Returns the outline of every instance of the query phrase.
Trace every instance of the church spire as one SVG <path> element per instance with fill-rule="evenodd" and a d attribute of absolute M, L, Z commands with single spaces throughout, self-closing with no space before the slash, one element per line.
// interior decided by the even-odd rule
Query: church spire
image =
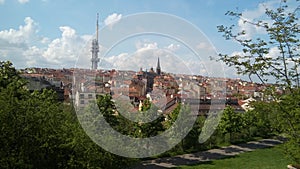
<path fill-rule="evenodd" d="M 156 72 L 159 76 L 161 74 L 161 70 L 159 56 L 158 58 L 156 70 Z"/>

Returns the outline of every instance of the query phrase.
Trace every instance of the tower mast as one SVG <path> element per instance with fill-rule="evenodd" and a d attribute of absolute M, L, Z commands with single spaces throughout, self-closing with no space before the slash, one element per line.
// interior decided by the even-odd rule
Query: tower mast
<path fill-rule="evenodd" d="M 97 13 L 97 17 L 96 28 L 96 36 L 97 42 L 99 37 L 98 31 L 99 33 L 99 22 L 98 21 L 99 17 L 99 13 Z"/>
<path fill-rule="evenodd" d="M 91 58 L 92 65 L 92 69 L 95 70 L 97 69 L 98 64 L 99 60 L 98 56 L 99 48 L 98 38 L 99 28 L 98 17 L 99 19 L 99 14 L 97 13 L 96 29 L 96 37 L 97 38 L 93 39 L 92 44 L 92 50 L 91 48 L 92 55 L 92 60 Z"/>

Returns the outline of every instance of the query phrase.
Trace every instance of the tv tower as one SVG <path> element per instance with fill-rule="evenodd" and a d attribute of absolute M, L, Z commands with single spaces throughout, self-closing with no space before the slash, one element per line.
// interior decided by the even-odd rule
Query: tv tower
<path fill-rule="evenodd" d="M 98 22 L 99 14 L 97 13 L 96 31 L 96 37 L 97 38 L 93 39 L 92 44 L 92 50 L 91 48 L 92 56 L 92 60 L 91 58 L 92 65 L 92 69 L 95 70 L 97 69 L 98 64 L 99 60 L 98 55 L 99 49 L 98 36 L 99 26 Z"/>

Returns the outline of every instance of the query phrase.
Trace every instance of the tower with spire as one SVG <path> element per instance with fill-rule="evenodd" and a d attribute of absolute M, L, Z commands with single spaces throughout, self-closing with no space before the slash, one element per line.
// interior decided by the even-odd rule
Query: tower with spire
<path fill-rule="evenodd" d="M 156 73 L 159 75 L 161 75 L 161 70 L 159 56 L 158 58 L 156 70 Z"/>
<path fill-rule="evenodd" d="M 99 60 L 98 55 L 99 50 L 98 35 L 99 26 L 98 22 L 99 14 L 97 13 L 96 31 L 96 37 L 97 38 L 93 39 L 92 44 L 92 50 L 91 48 L 92 56 L 92 60 L 91 58 L 92 65 L 92 69 L 95 70 L 97 69 L 98 64 Z"/>

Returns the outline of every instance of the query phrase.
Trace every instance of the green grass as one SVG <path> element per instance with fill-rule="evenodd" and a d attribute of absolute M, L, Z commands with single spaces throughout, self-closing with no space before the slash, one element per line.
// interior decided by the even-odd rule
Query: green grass
<path fill-rule="evenodd" d="M 191 166 L 184 166 L 178 167 L 175 169 L 286 169 L 288 164 L 292 163 L 291 162 L 290 160 L 286 159 L 281 149 L 282 145 L 280 145 L 272 148 L 260 149 L 254 151 L 241 154 L 234 157 L 206 162 L 199 164 Z"/>

